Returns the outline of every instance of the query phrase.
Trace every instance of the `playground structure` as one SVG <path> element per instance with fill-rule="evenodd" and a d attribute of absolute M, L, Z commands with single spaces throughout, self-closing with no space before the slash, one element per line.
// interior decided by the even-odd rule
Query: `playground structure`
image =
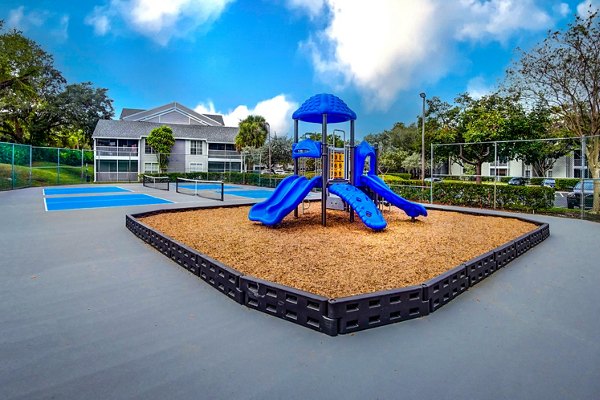
<path fill-rule="evenodd" d="M 251 208 L 248 216 L 250 220 L 260 222 L 268 226 L 274 226 L 293 210 L 294 216 L 298 218 L 298 206 L 312 189 L 321 187 L 321 224 L 326 227 L 328 203 L 332 205 L 331 194 L 336 195 L 344 202 L 344 209 L 348 211 L 350 222 L 354 221 L 355 212 L 366 226 L 374 230 L 384 230 L 387 224 L 378 206 L 380 196 L 391 204 L 401 209 L 413 220 L 420 216 L 427 216 L 427 211 L 422 205 L 408 201 L 392 191 L 377 174 L 377 151 L 365 141 L 356 147 L 354 137 L 354 123 L 357 115 L 339 98 L 331 94 L 318 94 L 305 101 L 299 109 L 294 112 L 294 141 L 292 152 L 294 163 L 294 174 L 284 179 L 268 199 L 255 205 Z M 346 152 L 345 140 L 343 149 L 329 148 L 327 140 L 328 134 L 327 123 L 338 123 L 350 121 L 350 143 Z M 321 142 L 308 139 L 298 141 L 298 129 L 299 121 L 321 124 Z M 299 175 L 299 162 L 301 158 L 321 159 L 321 175 L 309 179 Z M 362 173 L 367 160 L 369 168 L 367 174 Z"/>

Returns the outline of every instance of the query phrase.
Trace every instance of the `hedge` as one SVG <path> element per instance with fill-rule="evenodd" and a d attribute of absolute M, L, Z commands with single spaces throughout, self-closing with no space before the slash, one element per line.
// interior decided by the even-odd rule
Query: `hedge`
<path fill-rule="evenodd" d="M 494 208 L 494 187 L 496 187 L 496 199 L 495 208 L 514 210 L 538 210 L 552 207 L 554 203 L 554 190 L 550 188 L 538 186 L 479 185 L 459 182 L 442 182 L 433 186 L 433 198 L 436 203 L 440 203 L 461 206 L 487 208 Z"/>

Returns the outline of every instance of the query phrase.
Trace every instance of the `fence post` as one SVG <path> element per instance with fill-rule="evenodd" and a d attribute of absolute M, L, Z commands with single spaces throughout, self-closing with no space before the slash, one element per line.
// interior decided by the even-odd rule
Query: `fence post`
<path fill-rule="evenodd" d="M 585 189 L 584 180 L 585 174 L 586 168 L 585 170 L 586 157 L 585 153 L 586 147 L 586 136 L 582 134 L 581 145 L 581 160 L 580 179 L 581 183 L 580 204 L 580 219 L 584 219 L 585 215 L 584 211 L 585 203 Z"/>
<path fill-rule="evenodd" d="M 498 208 L 497 207 L 497 172 L 498 166 L 497 145 L 497 141 L 495 141 L 494 144 L 494 209 Z"/>
<path fill-rule="evenodd" d="M 84 182 L 85 182 L 84 175 L 84 171 L 83 167 L 84 163 L 84 153 L 82 148 L 81 150 L 81 181 Z"/>
<path fill-rule="evenodd" d="M 57 148 L 57 185 L 61 184 L 60 183 L 60 148 Z"/>
<path fill-rule="evenodd" d="M 432 142 L 431 147 L 431 159 L 430 157 L 431 163 L 431 171 L 430 178 L 431 176 L 430 195 L 430 204 L 434 203 L 433 202 L 433 188 L 434 182 L 433 177 L 433 173 L 434 153 L 434 145 Z"/>
<path fill-rule="evenodd" d="M 33 146 L 29 145 L 29 182 L 29 186 L 32 186 L 32 147 Z"/>
<path fill-rule="evenodd" d="M 16 144 L 12 143 L 12 147 L 11 164 L 11 187 L 14 191 L 15 187 L 15 145 Z"/>

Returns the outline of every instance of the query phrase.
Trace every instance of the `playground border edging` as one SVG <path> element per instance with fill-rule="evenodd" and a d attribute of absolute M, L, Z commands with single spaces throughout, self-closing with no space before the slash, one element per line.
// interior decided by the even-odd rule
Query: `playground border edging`
<path fill-rule="evenodd" d="M 164 213 L 180 212 L 198 209 L 239 207 L 239 205 L 219 205 L 208 207 L 196 207 L 162 210 L 126 215 L 126 226 L 133 234 L 234 301 L 247 307 L 332 336 L 349 333 L 425 316 L 435 311 L 532 248 L 550 236 L 549 224 L 518 217 L 498 216 L 502 218 L 512 218 L 537 225 L 536 229 L 489 252 L 476 257 L 420 285 L 334 299 L 330 299 L 304 291 L 246 275 L 163 234 L 140 222 L 138 218 Z M 484 214 L 466 210 L 465 214 L 482 215 Z"/>

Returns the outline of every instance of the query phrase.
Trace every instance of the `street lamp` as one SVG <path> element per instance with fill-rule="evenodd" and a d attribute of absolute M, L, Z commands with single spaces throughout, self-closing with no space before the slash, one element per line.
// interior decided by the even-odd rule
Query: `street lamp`
<path fill-rule="evenodd" d="M 268 163 L 269 173 L 273 172 L 272 171 L 271 162 L 271 147 L 270 128 L 270 124 L 267 122 L 265 122 L 266 127 L 267 125 L 268 133 L 268 143 L 269 141 L 268 148 Z"/>
<path fill-rule="evenodd" d="M 424 181 L 425 177 L 425 107 L 426 93 L 422 92 L 419 94 L 422 99 L 422 136 L 421 140 L 422 144 L 421 153 L 421 181 Z"/>

